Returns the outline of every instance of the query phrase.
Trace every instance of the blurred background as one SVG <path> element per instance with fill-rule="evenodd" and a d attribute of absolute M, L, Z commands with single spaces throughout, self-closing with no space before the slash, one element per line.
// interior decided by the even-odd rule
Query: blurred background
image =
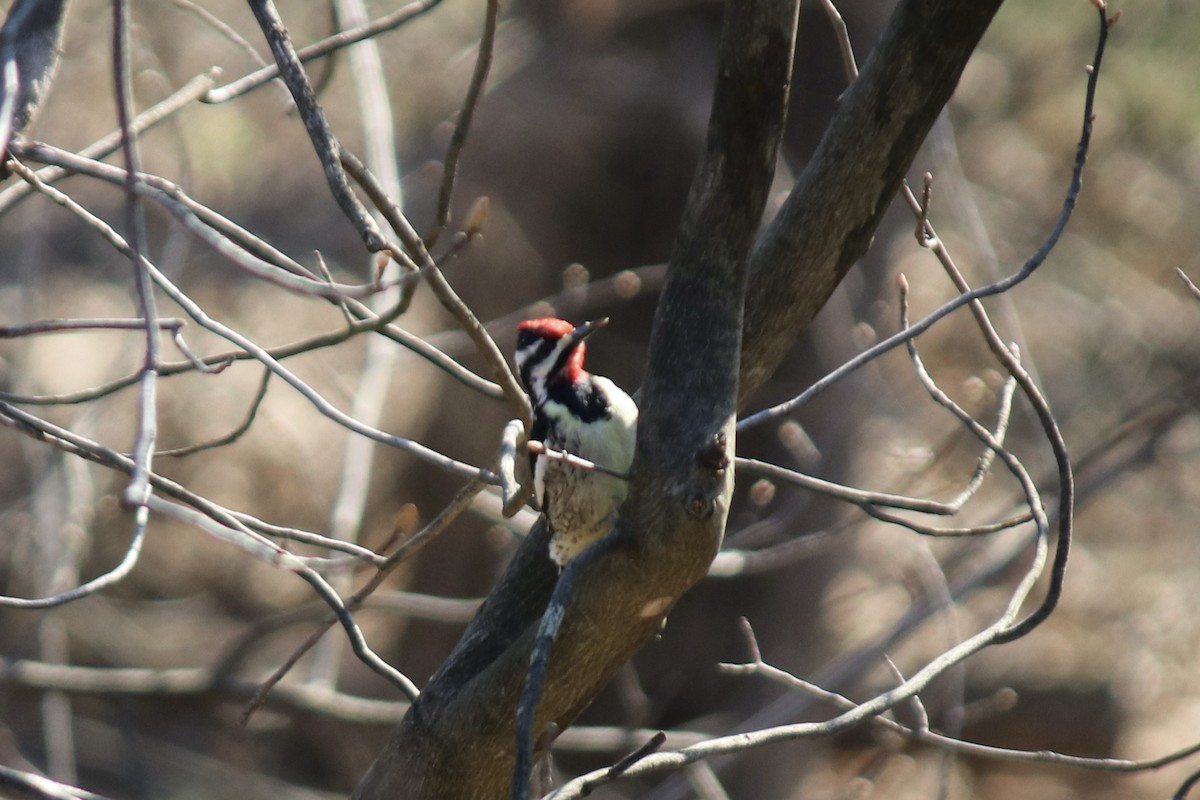
<path fill-rule="evenodd" d="M 1200 73 L 1200 11 L 1183 0 L 1143 0 L 1127 7 L 1111 38 L 1096 105 L 1096 131 L 1077 212 L 1060 244 L 1034 278 L 987 306 L 1045 389 L 1078 469 L 1077 529 L 1061 608 L 1028 638 L 978 654 L 922 695 L 932 726 L 990 745 L 1101 757 L 1149 759 L 1200 741 L 1200 413 L 1200 306 L 1175 271 L 1200 279 L 1200 98 L 1190 77 Z M 325 611 L 306 584 L 192 528 L 155 518 L 138 567 L 114 589 L 51 611 L 0 610 L 0 761 L 120 798 L 343 797 L 370 763 L 402 707 L 333 700 L 328 710 L 287 702 L 286 687 L 320 687 L 394 703 L 400 694 L 335 644 L 302 659 L 270 701 L 241 725 L 247 687 L 267 677 L 311 632 Z M 493 71 L 463 156 L 452 218 L 459 226 L 476 197 L 491 198 L 484 234 L 444 267 L 447 277 L 508 353 L 516 319 L 539 313 L 614 320 L 589 346 L 594 370 L 636 388 L 659 283 L 705 129 L 722 4 L 708 0 L 514 0 L 503 7 Z M 833 715 L 833 709 L 759 677 L 723 673 L 716 665 L 750 658 L 739 617 L 749 620 L 767 662 L 860 701 L 895 683 L 883 652 L 906 674 L 995 618 L 1028 560 L 1019 532 L 961 540 L 931 539 L 868 519 L 856 508 L 782 486 L 740 478 L 726 546 L 771 553 L 739 574 L 712 577 L 683 598 L 664 631 L 580 719 L 579 727 L 676 729 L 711 734 Z M 934 174 L 931 219 L 973 285 L 1014 272 L 1042 241 L 1058 213 L 1072 166 L 1097 19 L 1091 3 L 1010 0 L 1002 9 L 912 172 Z M 603 787 L 596 797 L 681 798 L 747 798 L 1168 798 L 1197 766 L 1194 760 L 1134 775 L 945 755 L 863 729 L 833 738 L 772 745 L 695 772 Z M 374 266 L 331 198 L 300 121 L 277 83 L 220 106 L 195 103 L 143 138 L 143 165 L 309 266 L 318 250 L 339 281 L 365 281 Z M 966 485 L 981 448 L 922 391 L 904 354 L 897 351 L 835 386 L 784 423 L 761 427 L 739 441 L 739 452 L 856 486 L 947 499 Z M 0 432 L 0 580 L 5 595 L 47 596 L 102 573 L 121 560 L 134 526 L 117 501 L 125 479 L 5 427 Z M 217 502 L 279 525 L 329 532 L 348 434 L 276 379 L 246 434 L 222 448 L 154 462 L 160 473 Z M 443 659 L 512 552 L 520 531 L 484 499 L 396 573 L 358 618 L 373 648 L 421 686 Z M 378 40 L 390 91 L 406 213 L 422 233 L 431 226 L 446 148 L 474 66 L 483 4 L 451 0 Z M 0 317 L 6 325 L 48 319 L 135 316 L 129 262 L 64 210 L 33 196 L 0 216 Z M 898 326 L 897 274 L 908 277 L 914 318 L 955 294 L 936 261 L 914 242 L 912 215 L 898 202 L 873 244 L 752 410 L 788 397 Z M 230 81 L 270 56 L 244 3 L 132 2 L 136 104 L 144 109 L 216 64 Z M 341 309 L 249 279 L 154 209 L 148 214 L 150 257 L 211 315 L 269 347 L 341 327 Z M 397 346 L 379 426 L 473 464 L 489 465 L 508 411 Z M 109 3 L 79 0 L 70 8 L 59 78 L 30 136 L 73 151 L 114 129 Z M 42 396 L 75 392 L 131 374 L 143 357 L 137 333 L 104 331 L 0 340 L 0 390 Z M 818 4 L 805 4 L 777 203 L 812 151 L 846 83 L 833 30 Z M 160 448 L 177 448 L 229 434 L 251 409 L 263 368 L 245 361 L 217 375 L 183 374 L 160 382 Z M 373 547 L 435 515 L 462 482 L 392 448 L 375 449 L 360 540 Z M 1002 378 L 968 315 L 958 313 L 918 340 L 938 383 L 987 425 L 992 423 Z M 127 389 L 88 402 L 24 408 L 121 452 L 132 445 L 137 392 Z M 352 408 L 366 349 L 361 336 L 286 363 L 340 409 Z M 308 67 L 338 136 L 352 151 L 363 150 L 353 70 L 344 52 Z M 485 366 L 426 290 L 399 322 L 480 371 Z M 1027 406 L 1017 404 L 1008 443 L 1054 500 L 1053 459 Z M 953 525 L 997 520 L 1020 507 L 1016 484 L 997 471 Z M 327 5 L 283 0 L 278 7 L 297 44 L 319 40 L 339 25 Z M 891 9 L 891 2 L 839 2 L 860 60 L 866 58 Z M 619 740 L 598 750 L 565 740 L 555 763 L 565 777 L 612 762 L 640 741 Z M 152 671 L 82 691 L 80 673 L 13 671 L 13 661 Z M 61 187 L 103 218 L 121 221 L 120 191 L 77 176 Z M 896 632 L 905 612 L 973 584 L 920 623 Z M 192 324 L 184 333 L 197 353 L 224 352 L 229 346 Z M 372 17 L 393 11 L 395 3 L 369 2 Z M 987 573 L 981 562 L 1016 553 Z"/>

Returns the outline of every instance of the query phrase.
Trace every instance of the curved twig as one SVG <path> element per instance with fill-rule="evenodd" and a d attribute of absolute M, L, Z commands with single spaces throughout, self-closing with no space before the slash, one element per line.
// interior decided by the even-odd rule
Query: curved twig
<path fill-rule="evenodd" d="M 368 212 L 352 191 L 339 159 L 340 145 L 320 106 L 294 47 L 272 0 L 249 0 L 249 4 L 268 42 L 281 76 L 291 93 L 315 150 L 322 164 L 329 188 L 342 211 L 358 231 L 368 251 L 377 252 L 386 248 L 386 241 Z"/>
<path fill-rule="evenodd" d="M 480 39 L 474 70 L 443 164 L 443 174 L 438 196 L 437 209 L 433 226 L 425 238 L 426 248 L 433 248 L 448 223 L 453 192 L 457 175 L 458 163 L 468 135 L 475 110 L 483 93 L 491 66 L 499 11 L 499 0 L 487 0 L 484 29 Z"/>

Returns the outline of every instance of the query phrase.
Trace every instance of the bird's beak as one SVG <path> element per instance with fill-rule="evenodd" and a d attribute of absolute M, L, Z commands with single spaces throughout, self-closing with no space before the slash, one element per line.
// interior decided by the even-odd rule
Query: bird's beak
<path fill-rule="evenodd" d="M 569 335 L 572 347 L 582 341 L 594 332 L 608 324 L 609 318 L 605 317 L 583 323 L 574 329 L 575 330 Z"/>

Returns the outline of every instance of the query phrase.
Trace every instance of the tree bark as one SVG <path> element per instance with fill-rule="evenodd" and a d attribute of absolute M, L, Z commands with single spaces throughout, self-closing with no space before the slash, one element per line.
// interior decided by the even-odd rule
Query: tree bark
<path fill-rule="evenodd" d="M 619 516 L 613 546 L 579 575 L 551 659 L 534 730 L 565 729 L 630 657 L 657 633 L 678 597 L 703 576 L 721 541 L 733 476 L 720 462 L 732 453 L 735 410 L 765 382 L 852 264 L 862 253 L 931 125 L 954 90 L 964 66 L 1001 0 L 903 0 L 881 41 L 842 102 L 822 142 L 780 213 L 751 249 L 773 172 L 786 104 L 798 6 L 778 0 L 731 0 L 727 5 L 706 153 L 693 182 L 651 336 L 630 495 Z M 360 800 L 505 797 L 513 768 L 515 705 L 526 677 L 534 631 L 555 583 L 555 570 L 547 558 L 547 533 L 540 524 L 529 536 L 456 648 L 411 709 L 353 795 Z"/>
<path fill-rule="evenodd" d="M 881 38 L 855 80 L 839 101 L 839 106 L 817 148 L 777 216 L 760 236 L 751 259 L 739 397 L 742 404 L 764 385 L 853 264 L 865 253 L 881 220 L 938 115 L 949 100 L 969 58 L 1003 0 L 905 0 L 897 6 Z"/>
<path fill-rule="evenodd" d="M 66 0 L 20 0 L 10 6 L 6 19 L 0 30 L 0 152 L 8 146 L 10 136 L 21 133 L 30 125 L 53 81 L 61 55 L 61 45 L 67 4 Z"/>

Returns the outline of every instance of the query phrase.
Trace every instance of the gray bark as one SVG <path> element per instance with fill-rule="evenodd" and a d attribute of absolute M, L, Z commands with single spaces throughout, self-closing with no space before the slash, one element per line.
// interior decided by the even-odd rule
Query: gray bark
<path fill-rule="evenodd" d="M 60 49 L 67 4 L 66 0 L 20 0 L 13 4 L 0 31 L 0 107 L 3 111 L 0 126 L 3 133 L 0 148 L 7 147 L 9 136 L 21 133 L 30 125 L 53 80 L 60 58 Z"/>

